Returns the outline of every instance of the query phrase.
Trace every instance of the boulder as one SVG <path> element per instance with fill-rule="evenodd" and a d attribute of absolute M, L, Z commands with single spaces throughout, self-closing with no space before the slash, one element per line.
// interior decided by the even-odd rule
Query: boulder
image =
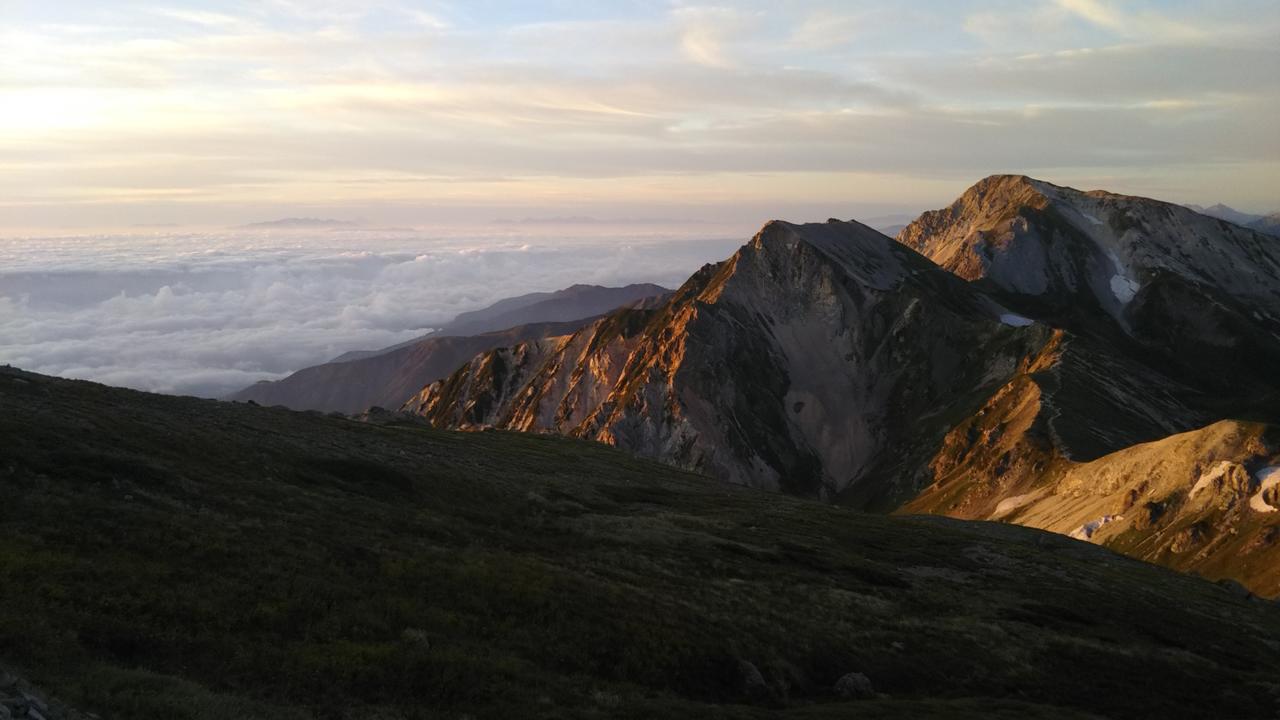
<path fill-rule="evenodd" d="M 738 664 L 738 670 L 740 677 L 743 691 L 749 697 L 755 699 L 763 698 L 769 696 L 769 688 L 760 670 L 752 662 L 741 660 Z"/>
<path fill-rule="evenodd" d="M 849 672 L 838 679 L 833 687 L 837 696 L 844 699 L 864 699 L 873 698 L 876 694 L 870 680 L 865 674 L 857 672 Z"/>

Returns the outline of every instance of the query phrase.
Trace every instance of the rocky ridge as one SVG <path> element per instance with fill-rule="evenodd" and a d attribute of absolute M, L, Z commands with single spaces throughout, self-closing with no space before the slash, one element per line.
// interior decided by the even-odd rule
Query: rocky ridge
<path fill-rule="evenodd" d="M 647 283 L 615 288 L 579 284 L 556 292 L 531 294 L 505 299 L 483 309 L 460 314 L 443 328 L 415 340 L 380 350 L 350 352 L 328 363 L 305 368 L 277 381 L 261 381 L 230 396 L 230 400 L 271 406 L 280 405 L 293 409 L 356 414 L 371 407 L 398 408 L 427 384 L 445 376 L 476 354 L 515 343 L 571 333 L 617 307 L 645 307 L 655 305 L 670 291 Z"/>
<path fill-rule="evenodd" d="M 909 485 L 860 485 L 910 444 L 925 442 L 948 426 L 942 410 L 981 404 L 981 395 L 1008 380 L 1024 355 L 1049 341 L 1049 329 L 1002 321 L 1000 306 L 913 252 L 855 221 L 802 225 L 772 222 L 728 261 L 699 271 L 660 309 L 618 312 L 569 337 L 552 343 L 528 343 L 482 355 L 446 379 L 428 387 L 404 407 L 442 427 L 487 427 L 556 433 L 597 440 L 741 484 L 825 497 L 864 493 L 866 503 L 883 502 L 913 490 Z"/>
<path fill-rule="evenodd" d="M 1062 328 L 1103 339 L 1144 362 L 1215 392 L 1234 391 L 1233 402 L 1276 392 L 1280 379 L 1273 370 L 1280 362 L 1280 245 L 1274 238 L 1173 204 L 1099 191 L 1083 192 L 1020 176 L 992 176 L 975 185 L 948 208 L 926 213 L 901 232 L 897 239 L 958 276 L 974 282 L 1016 312 Z"/>

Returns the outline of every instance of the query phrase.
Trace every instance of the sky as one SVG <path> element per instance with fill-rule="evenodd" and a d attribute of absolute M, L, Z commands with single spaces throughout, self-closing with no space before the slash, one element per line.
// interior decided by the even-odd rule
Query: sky
<path fill-rule="evenodd" d="M 217 397 L 353 350 L 390 346 L 500 298 L 581 283 L 655 282 L 674 287 L 704 263 L 724 259 L 768 219 L 856 218 L 882 228 L 946 204 L 989 173 L 1018 172 L 1063 184 L 1262 213 L 1280 208 L 1280 1 L 1089 0 L 753 1 L 700 4 L 668 1 L 490 0 L 0 0 L 0 361 L 38 372 L 157 391 Z M 286 230 L 242 226 L 285 217 L 337 218 L 353 224 Z"/>
<path fill-rule="evenodd" d="M 994 172 L 1023 172 L 1055 182 L 1263 212 L 1280 209 L 1280 3 L 1273 0 L 927 0 L 920 2 L 821 1 L 693 3 L 640 1 L 255 0 L 251 2 L 155 0 L 0 0 L 0 235 L 47 229 L 89 232 L 154 225 L 222 227 L 285 216 L 319 216 L 413 225 L 488 223 L 500 218 L 588 216 L 617 221 L 694 220 L 752 227 L 773 216 L 803 220 L 913 212 L 947 203 L 976 180 Z"/>

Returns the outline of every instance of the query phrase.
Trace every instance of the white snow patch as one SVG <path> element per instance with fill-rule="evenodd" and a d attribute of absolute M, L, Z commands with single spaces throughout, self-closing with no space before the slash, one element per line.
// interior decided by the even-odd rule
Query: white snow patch
<path fill-rule="evenodd" d="M 1004 313 L 1000 315 L 1000 322 L 1008 326 L 1017 327 L 1024 327 L 1034 324 L 1035 320 L 1011 313 Z"/>
<path fill-rule="evenodd" d="M 1137 282 L 1119 275 L 1111 277 L 1110 284 L 1111 290 L 1116 297 L 1122 304 L 1126 304 L 1134 298 L 1140 286 Z"/>
<path fill-rule="evenodd" d="M 1257 492 L 1250 498 L 1249 505 L 1255 511 L 1263 513 L 1275 512 L 1280 509 L 1268 503 L 1264 498 L 1264 493 L 1274 487 L 1280 484 L 1280 466 L 1273 466 L 1261 469 L 1256 475 L 1259 483 Z"/>
<path fill-rule="evenodd" d="M 1070 533 L 1069 537 L 1080 540 L 1090 540 L 1095 533 L 1102 527 L 1114 521 L 1123 519 L 1123 515 L 1104 515 L 1096 520 L 1085 523 Z"/>
<path fill-rule="evenodd" d="M 1112 264 L 1115 273 L 1110 280 L 1110 288 L 1113 294 L 1121 304 L 1126 304 L 1133 300 L 1141 286 L 1138 282 L 1130 278 L 1130 271 L 1113 248 L 1102 246 Z"/>
<path fill-rule="evenodd" d="M 1095 216 L 1087 213 L 1081 213 L 1083 217 L 1090 222 L 1096 225 L 1104 225 L 1105 223 L 1101 220 Z"/>
<path fill-rule="evenodd" d="M 1043 493 L 1040 491 L 1033 492 L 1009 497 L 1001 501 L 996 507 L 990 519 L 999 519 L 1028 504 L 1039 497 Z"/>
<path fill-rule="evenodd" d="M 1212 468 L 1201 475 L 1190 491 L 1188 498 L 1195 497 L 1199 492 L 1210 487 L 1213 482 L 1223 477 L 1232 464 L 1230 461 L 1220 461 Z"/>

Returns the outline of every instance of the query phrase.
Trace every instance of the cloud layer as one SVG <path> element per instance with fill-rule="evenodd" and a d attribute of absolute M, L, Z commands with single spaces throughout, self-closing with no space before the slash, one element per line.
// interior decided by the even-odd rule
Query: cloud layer
<path fill-rule="evenodd" d="M 676 285 L 704 262 L 725 258 L 742 240 L 678 240 L 655 235 L 617 239 L 583 236 L 567 241 L 562 238 L 472 237 L 441 239 L 410 233 L 355 232 L 331 233 L 234 233 L 215 235 L 106 236 L 45 240 L 34 252 L 29 243 L 0 242 L 0 361 L 34 371 L 168 393 L 221 396 L 259 380 L 277 378 L 301 367 L 325 361 L 349 350 L 379 348 L 414 337 L 464 311 L 481 307 L 505 296 L 560 288 L 579 282 L 612 285 L 650 281 Z"/>

